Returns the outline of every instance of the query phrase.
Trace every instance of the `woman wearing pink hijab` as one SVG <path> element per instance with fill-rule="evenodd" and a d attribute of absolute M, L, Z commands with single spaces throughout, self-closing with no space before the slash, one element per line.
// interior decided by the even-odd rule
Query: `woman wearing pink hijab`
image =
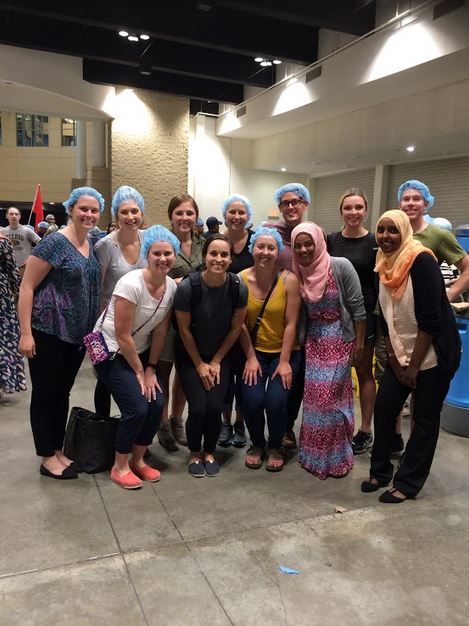
<path fill-rule="evenodd" d="M 306 356 L 306 369 L 302 426 L 300 432 L 298 459 L 302 467 L 322 480 L 330 476 L 337 478 L 345 476 L 353 466 L 353 453 L 351 445 L 354 429 L 353 399 L 351 381 L 351 366 L 353 362 L 359 362 L 363 352 L 365 323 L 366 317 L 362 293 L 358 276 L 350 261 L 341 257 L 330 257 L 322 228 L 311 222 L 303 222 L 292 230 L 293 269 L 300 281 L 300 291 L 308 312 L 308 321 L 305 346 Z"/>

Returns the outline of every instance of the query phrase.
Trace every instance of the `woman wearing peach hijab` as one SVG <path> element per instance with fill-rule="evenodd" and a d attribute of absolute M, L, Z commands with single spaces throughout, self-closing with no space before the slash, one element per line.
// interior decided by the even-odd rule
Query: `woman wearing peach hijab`
<path fill-rule="evenodd" d="M 379 273 L 380 282 L 379 301 L 383 319 L 383 328 L 388 356 L 388 365 L 381 382 L 375 405 L 375 439 L 371 459 L 370 477 L 360 485 L 363 492 L 373 492 L 390 484 L 394 469 L 390 459 L 392 440 L 396 419 L 409 393 L 413 390 L 414 404 L 414 425 L 400 466 L 394 477 L 392 488 L 381 495 L 379 501 L 386 503 L 400 503 L 417 495 L 428 477 L 438 439 L 441 408 L 452 378 L 459 365 L 461 345 L 454 318 L 447 298 L 441 273 L 433 252 L 414 239 L 410 220 L 402 210 L 390 210 L 381 215 L 376 228 L 376 237 L 379 248 L 375 271 Z"/>
<path fill-rule="evenodd" d="M 360 361 L 363 351 L 366 314 L 358 275 L 349 260 L 341 257 L 330 257 L 322 229 L 312 222 L 303 222 L 292 230 L 293 270 L 300 280 L 300 291 L 308 311 L 308 323 L 305 346 L 306 360 L 303 417 L 300 435 L 298 459 L 303 468 L 321 479 L 345 476 L 353 466 L 352 438 L 354 429 L 353 402 L 351 380 L 351 363 Z"/>

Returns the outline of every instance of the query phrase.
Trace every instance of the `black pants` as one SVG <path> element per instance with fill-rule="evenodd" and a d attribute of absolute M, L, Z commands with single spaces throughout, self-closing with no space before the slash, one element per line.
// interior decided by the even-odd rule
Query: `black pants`
<path fill-rule="evenodd" d="M 303 347 L 298 351 L 299 355 L 299 371 L 293 376 L 292 383 L 288 399 L 287 414 L 288 416 L 287 421 L 286 432 L 289 432 L 293 430 L 294 424 L 299 412 L 301 404 L 303 400 L 304 392 L 305 368 L 305 348 Z"/>
<path fill-rule="evenodd" d="M 98 378 L 95 389 L 94 396 L 94 400 L 95 410 L 96 414 L 100 415 L 104 417 L 109 417 L 111 409 L 111 395 L 105 384 Z"/>
<path fill-rule="evenodd" d="M 414 404 L 413 418 L 415 423 L 406 447 L 404 457 L 393 481 L 394 487 L 408 497 L 415 497 L 422 488 L 429 474 L 439 434 L 440 416 L 442 405 L 448 391 L 450 382 L 452 376 L 438 366 L 418 373 L 417 386 L 413 392 Z M 398 381 L 390 367 L 385 370 L 376 399 L 374 413 L 374 442 L 371 460 L 370 476 L 384 484 L 391 481 L 393 474 L 393 466 L 390 460 L 392 439 L 395 431 L 396 419 L 400 412 L 408 395 L 412 390 Z"/>
<path fill-rule="evenodd" d="M 99 381 L 103 383 L 111 394 L 119 408 L 121 416 L 117 429 L 116 440 L 116 452 L 123 454 L 130 453 L 134 445 L 149 446 L 152 442 L 160 423 L 164 402 L 163 395 L 158 392 L 155 400 L 149 401 L 142 395 L 140 387 L 134 372 L 123 356 L 119 355 L 113 360 L 107 361 L 95 366 Z M 148 351 L 139 356 L 144 366 L 148 361 Z"/>
<path fill-rule="evenodd" d="M 202 438 L 204 452 L 214 453 L 221 428 L 221 414 L 230 379 L 231 367 L 230 358 L 226 357 L 221 361 L 220 376 L 220 382 L 211 391 L 206 391 L 192 361 L 187 353 L 180 347 L 176 353 L 176 365 L 188 403 L 188 418 L 186 422 L 186 432 L 188 447 L 191 452 L 199 452 L 202 448 Z M 203 359 L 208 363 L 210 359 Z"/>
<path fill-rule="evenodd" d="M 57 337 L 33 329 L 33 335 L 36 346 L 36 356 L 28 360 L 32 386 L 30 412 L 31 426 L 37 455 L 45 457 L 54 455 L 55 450 L 62 450 L 69 407 L 69 395 L 85 354 L 84 346 L 65 342 Z"/>

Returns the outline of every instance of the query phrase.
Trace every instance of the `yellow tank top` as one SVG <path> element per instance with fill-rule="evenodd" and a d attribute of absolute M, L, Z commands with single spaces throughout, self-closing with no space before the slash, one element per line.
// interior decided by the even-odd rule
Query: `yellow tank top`
<path fill-rule="evenodd" d="M 269 299 L 261 320 L 255 343 L 255 349 L 267 353 L 274 353 L 281 352 L 285 327 L 285 315 L 287 300 L 285 285 L 285 281 L 289 271 L 283 271 Z M 248 288 L 248 306 L 246 322 L 249 332 L 254 328 L 256 320 L 264 301 L 253 297 L 249 288 L 249 282 L 247 274 L 248 270 L 243 270 L 239 275 Z M 299 349 L 296 345 L 292 349 Z"/>

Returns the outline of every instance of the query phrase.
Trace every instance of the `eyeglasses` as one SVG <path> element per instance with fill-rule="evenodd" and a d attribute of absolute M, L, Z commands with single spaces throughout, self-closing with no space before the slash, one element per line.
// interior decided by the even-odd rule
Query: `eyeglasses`
<path fill-rule="evenodd" d="M 304 199 L 300 198 L 293 198 L 295 199 L 281 201 L 278 205 L 279 209 L 282 210 L 289 208 L 290 204 L 293 208 L 297 208 L 300 204 L 304 204 Z"/>

